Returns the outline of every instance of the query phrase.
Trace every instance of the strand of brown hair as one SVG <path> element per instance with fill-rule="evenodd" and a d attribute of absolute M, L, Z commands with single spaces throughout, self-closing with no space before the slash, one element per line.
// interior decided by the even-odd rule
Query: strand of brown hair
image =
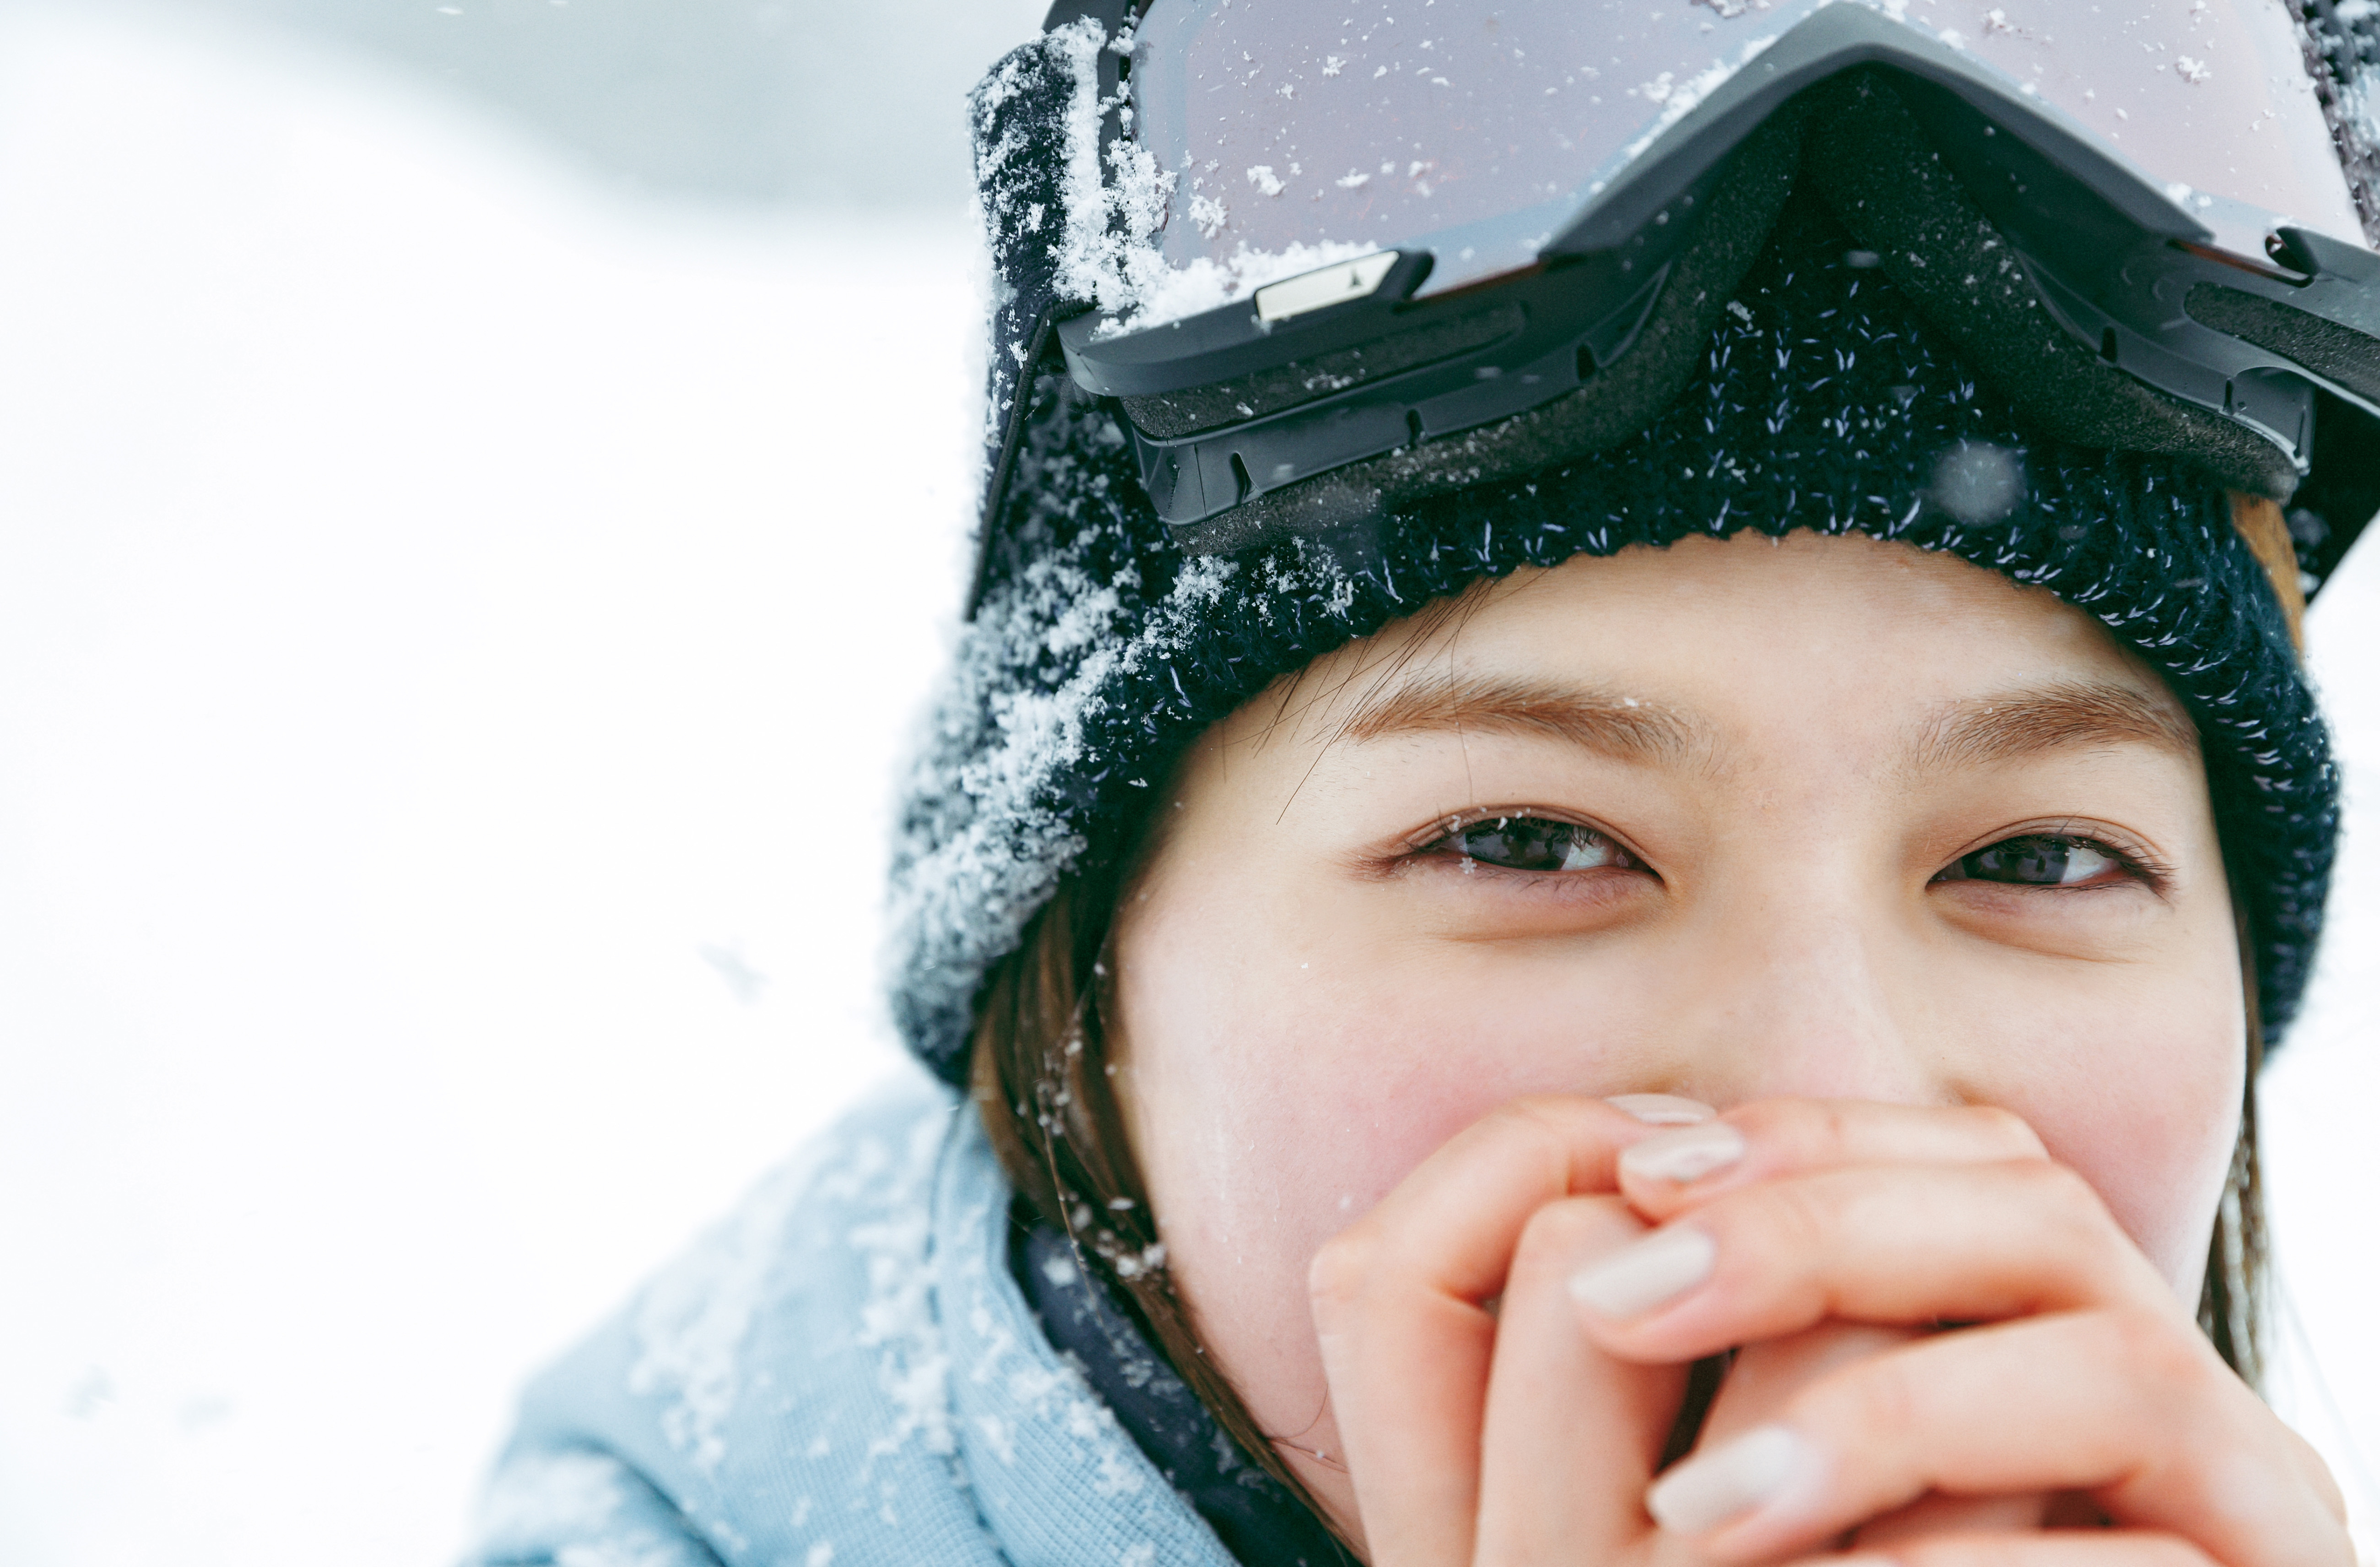
<path fill-rule="evenodd" d="M 1105 1047 L 1105 1007 L 1100 1004 L 1108 920 L 1085 921 L 1077 912 L 1087 889 L 1071 878 L 1042 910 L 1017 952 L 999 966 L 986 991 L 975 1036 L 970 1085 L 995 1153 L 1033 1216 L 1067 1233 L 1082 1265 L 1114 1287 L 1153 1344 L 1247 1458 L 1327 1524 L 1330 1516 L 1285 1462 L 1202 1343 L 1187 1306 L 1176 1293 L 1127 1135 Z"/>

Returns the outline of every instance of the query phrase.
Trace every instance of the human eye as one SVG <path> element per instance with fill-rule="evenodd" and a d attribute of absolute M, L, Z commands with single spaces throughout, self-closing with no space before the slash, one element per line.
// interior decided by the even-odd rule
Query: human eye
<path fill-rule="evenodd" d="M 2017 887 L 2081 888 L 2156 880 L 2152 872 L 2130 855 L 2101 840 L 2068 834 L 2027 833 L 2004 839 L 1965 855 L 1934 877 L 1936 881 L 1980 881 Z"/>
<path fill-rule="evenodd" d="M 1466 870 L 1478 867 L 1536 874 L 1579 872 L 1608 869 L 1643 869 L 1641 863 L 1606 834 L 1582 824 L 1519 812 L 1500 812 L 1469 819 L 1455 818 L 1442 824 L 1436 836 L 1416 847 L 1420 856 L 1458 859 Z"/>

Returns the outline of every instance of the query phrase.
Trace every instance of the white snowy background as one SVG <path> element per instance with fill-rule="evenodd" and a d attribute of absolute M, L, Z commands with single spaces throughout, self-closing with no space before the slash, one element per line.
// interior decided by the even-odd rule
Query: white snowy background
<path fill-rule="evenodd" d="M 389 1567 L 449 1560 L 517 1383 L 868 1080 L 899 1069 L 873 984 L 889 779 L 958 600 L 975 449 L 977 265 L 960 207 L 959 73 L 880 144 L 877 184 L 775 171 L 770 200 L 652 195 L 405 60 L 246 15 L 0 3 L 0 1561 L 11 1567 Z M 2380 1515 L 2380 1349 L 2374 1344 L 2380 1050 L 2380 549 L 2368 549 L 2316 611 L 2313 634 L 2356 796 L 2327 966 L 2308 1019 L 2267 1083 L 2267 1136 L 2289 1358 L 2275 1396 L 2329 1454 L 2367 1520 Z M 979 64 L 1038 21 L 1038 0 L 963 0 Z"/>

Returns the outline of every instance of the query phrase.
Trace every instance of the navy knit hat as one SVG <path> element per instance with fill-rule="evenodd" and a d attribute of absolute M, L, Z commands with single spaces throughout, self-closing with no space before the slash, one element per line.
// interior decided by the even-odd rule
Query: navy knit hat
<path fill-rule="evenodd" d="M 1954 555 L 2051 592 L 2092 615 L 2165 678 L 2196 720 L 2234 895 L 2246 917 L 2267 1049 L 2294 1014 L 2312 966 L 2338 828 L 2338 775 L 2271 578 L 2236 528 L 2223 481 L 2187 458 L 2076 446 L 2044 436 L 2014 398 L 1984 383 L 1818 199 L 1798 193 L 1694 357 L 1683 390 L 1652 426 L 1605 450 L 1389 507 L 1368 523 L 1268 542 L 1231 555 L 1186 554 L 1145 497 L 1113 407 L 1075 386 L 1034 327 L 1037 301 L 1005 293 L 995 323 L 994 424 L 1014 423 L 1002 503 L 987 521 L 976 603 L 906 792 L 892 871 L 893 1012 L 908 1047 L 948 1081 L 964 1080 L 978 995 L 1065 877 L 1112 874 L 1167 772 L 1202 732 L 1289 671 L 1485 577 L 1701 535 L 1857 532 Z M 999 275 L 1048 278 L 1064 265 L 1065 129 L 1003 119 L 999 71 L 978 101 L 978 166 Z M 1000 69 L 1036 69 L 1032 44 Z"/>

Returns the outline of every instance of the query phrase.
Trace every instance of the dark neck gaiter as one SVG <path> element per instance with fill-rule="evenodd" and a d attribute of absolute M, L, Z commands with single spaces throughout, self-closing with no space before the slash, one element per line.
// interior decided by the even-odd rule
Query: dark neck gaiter
<path fill-rule="evenodd" d="M 1354 1561 L 1314 1513 L 1245 1454 L 1144 1337 L 1129 1314 L 1079 1263 L 1069 1237 L 1052 1227 L 1034 1224 L 1020 1207 L 1012 1224 L 1008 1265 L 1053 1347 L 1072 1360 L 1136 1445 L 1210 1526 L 1237 1561 L 1250 1567 L 1339 1567 Z"/>

